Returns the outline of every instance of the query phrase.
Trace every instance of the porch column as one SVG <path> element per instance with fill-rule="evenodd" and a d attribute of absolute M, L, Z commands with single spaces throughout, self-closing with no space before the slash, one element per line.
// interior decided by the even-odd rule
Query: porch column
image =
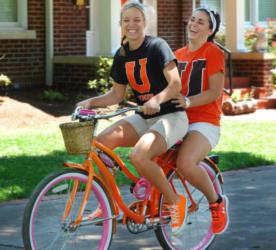
<path fill-rule="evenodd" d="M 86 56 L 93 56 L 97 55 L 99 48 L 98 49 L 99 43 L 99 30 L 97 29 L 98 25 L 98 15 L 97 17 L 98 7 L 97 0 L 89 0 L 89 30 L 86 31 Z"/>
<path fill-rule="evenodd" d="M 119 26 L 120 13 L 121 1 L 117 0 L 90 0 L 90 25 L 91 37 L 93 37 L 92 41 L 96 47 L 92 47 L 94 51 L 91 55 L 96 55 L 109 56 L 113 55 L 120 46 L 121 33 L 120 24 Z"/>
<path fill-rule="evenodd" d="M 226 42 L 226 47 L 230 49 L 233 52 L 243 51 L 247 51 L 244 44 L 244 33 L 245 11 L 245 1 L 243 0 L 225 0 L 224 3 L 225 22 L 226 24 L 225 30 L 226 38 L 225 36 Z"/>
<path fill-rule="evenodd" d="M 111 0 L 109 0 L 111 9 L 110 11 L 111 21 L 110 19 L 111 29 L 111 38 L 110 51 L 112 55 L 115 54 L 115 53 L 120 46 L 121 40 L 121 34 L 120 19 L 120 15 L 121 5 L 120 1 L 116 0 L 117 1 Z"/>

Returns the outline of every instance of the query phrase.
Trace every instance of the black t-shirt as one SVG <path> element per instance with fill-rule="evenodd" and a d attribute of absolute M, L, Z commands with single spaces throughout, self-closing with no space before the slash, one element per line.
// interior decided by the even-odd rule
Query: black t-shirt
<path fill-rule="evenodd" d="M 163 70 L 168 63 L 172 61 L 177 62 L 172 51 L 166 42 L 161 38 L 146 36 L 141 46 L 137 49 L 133 51 L 129 51 L 128 44 L 125 45 L 126 56 L 120 56 L 119 50 L 116 52 L 111 70 L 111 77 L 119 84 L 130 84 L 138 105 L 142 105 L 153 96 L 159 93 L 167 87 L 168 83 L 163 73 Z M 182 108 L 176 108 L 174 104 L 169 101 L 161 104 L 161 109 L 159 113 L 149 116 L 150 115 L 139 114 L 144 118 L 149 118 L 177 111 L 182 111 Z"/>

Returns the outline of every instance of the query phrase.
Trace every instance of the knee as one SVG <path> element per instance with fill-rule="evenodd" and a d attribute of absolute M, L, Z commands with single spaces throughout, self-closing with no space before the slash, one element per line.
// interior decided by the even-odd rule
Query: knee
<path fill-rule="evenodd" d="M 184 178 L 188 178 L 191 174 L 192 173 L 194 168 L 196 164 L 194 159 L 192 157 L 184 155 L 179 155 L 177 159 L 176 164 L 178 171 L 182 174 Z"/>
<path fill-rule="evenodd" d="M 133 150 L 130 155 L 129 157 L 132 165 L 136 167 L 135 168 L 139 171 L 143 171 L 143 169 L 145 165 L 145 158 L 142 153 L 136 152 L 138 151 Z"/>
<path fill-rule="evenodd" d="M 117 145 L 115 141 L 110 139 L 106 139 L 108 138 L 103 134 L 101 134 L 96 137 L 97 142 L 98 142 L 113 150 L 114 149 L 118 146 Z"/>
<path fill-rule="evenodd" d="M 105 146 L 109 147 L 109 145 L 107 145 L 107 139 L 106 141 L 105 136 L 100 134 L 100 136 L 99 134 L 96 138 L 97 142 L 98 142 L 105 145 Z"/>

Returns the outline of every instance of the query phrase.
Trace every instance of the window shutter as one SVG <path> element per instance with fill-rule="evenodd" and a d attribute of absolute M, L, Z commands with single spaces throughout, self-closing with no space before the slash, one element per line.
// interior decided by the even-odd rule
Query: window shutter
<path fill-rule="evenodd" d="M 259 0 L 259 21 L 266 21 L 267 18 L 276 18 L 276 0 L 269 0 L 261 1 Z"/>
<path fill-rule="evenodd" d="M 0 22 L 17 22 L 17 0 L 0 0 Z"/>

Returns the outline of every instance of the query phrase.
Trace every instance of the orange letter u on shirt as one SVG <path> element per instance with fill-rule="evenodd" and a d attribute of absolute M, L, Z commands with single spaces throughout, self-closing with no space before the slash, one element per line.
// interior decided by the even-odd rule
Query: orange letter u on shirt
<path fill-rule="evenodd" d="M 130 84 L 133 89 L 140 93 L 146 93 L 150 91 L 150 83 L 147 75 L 146 66 L 147 62 L 147 58 L 144 58 L 139 60 L 140 70 L 140 77 L 142 84 L 138 84 L 135 78 L 134 71 L 136 63 L 135 61 L 129 62 L 127 62 L 125 66 L 126 68 L 126 73 L 128 80 Z"/>

